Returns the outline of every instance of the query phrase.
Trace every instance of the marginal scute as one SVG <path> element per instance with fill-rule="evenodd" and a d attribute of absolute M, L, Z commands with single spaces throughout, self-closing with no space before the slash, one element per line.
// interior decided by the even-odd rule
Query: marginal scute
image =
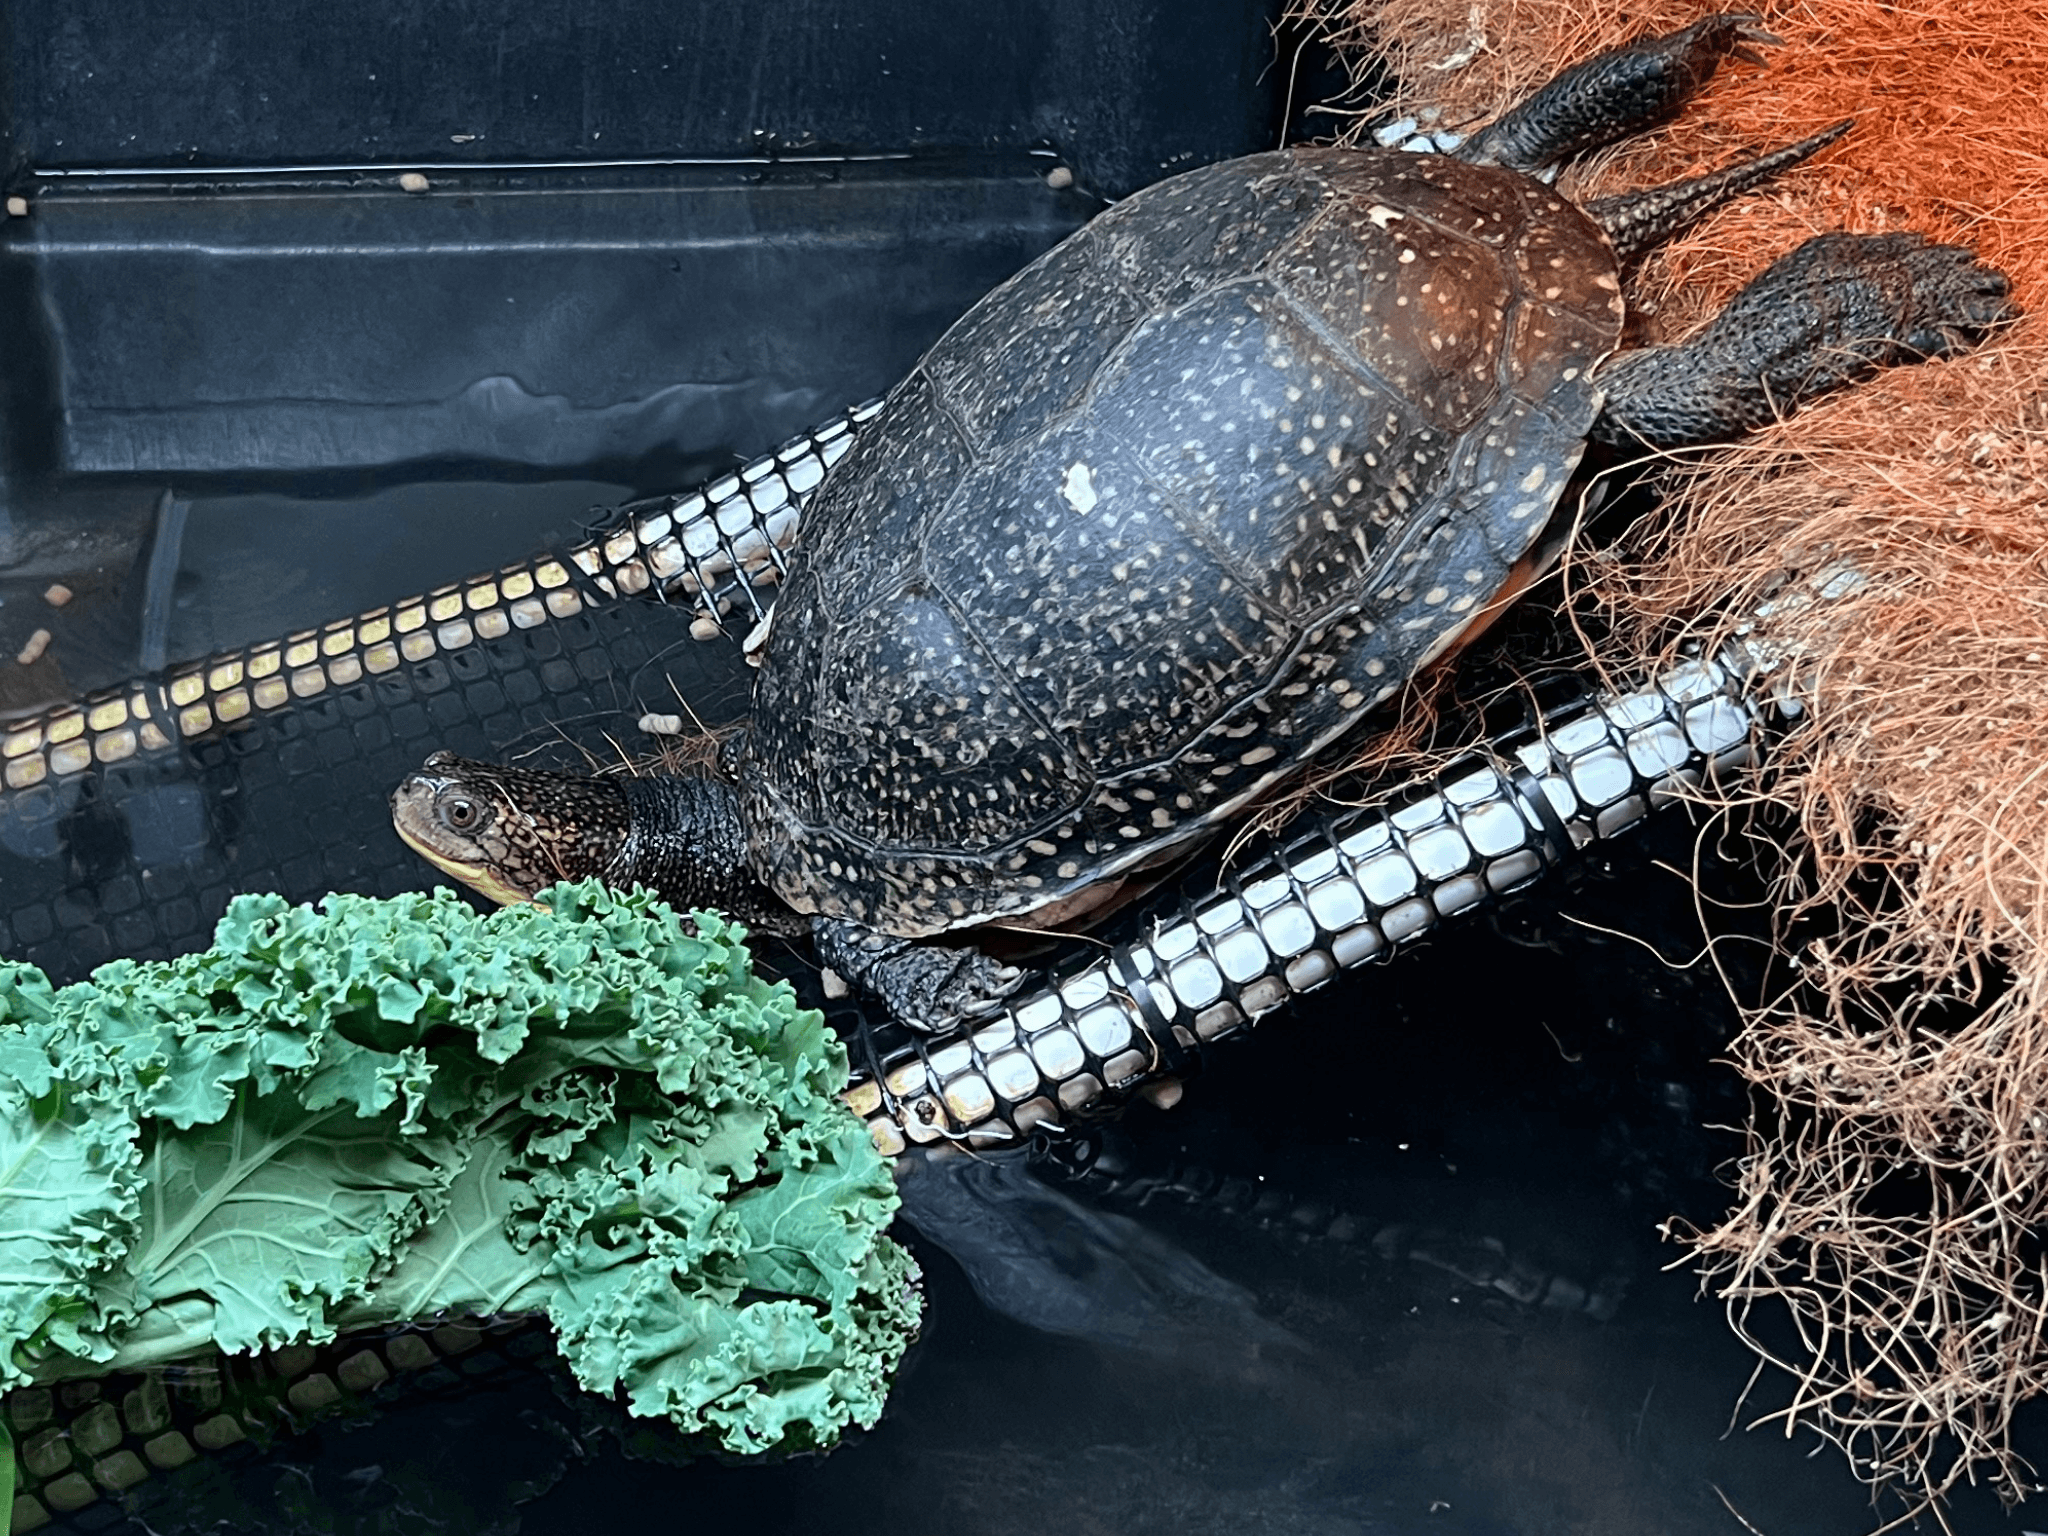
<path fill-rule="evenodd" d="M 1594 372 L 1619 339 L 1612 250 L 1589 219 L 1537 182 L 1443 158 L 1365 151 L 1293 150 L 1200 169 L 1131 197 L 979 305 L 943 339 L 818 494 L 781 597 L 738 775 L 759 872 L 789 901 L 910 937 L 1024 913 L 1175 855 L 1347 733 L 1479 618 L 1549 519 L 1600 403 Z"/>
<path fill-rule="evenodd" d="M 1591 376 L 1599 361 L 1612 350 L 1612 327 L 1600 308 L 1576 307 L 1555 303 L 1529 303 L 1516 312 L 1508 353 L 1518 361 L 1516 397 L 1539 404 L 1559 422 L 1560 430 L 1582 438 L 1598 402 Z"/>
<path fill-rule="evenodd" d="M 1388 224 L 1426 224 L 1488 245 L 1505 246 L 1516 238 L 1532 216 L 1525 192 L 1541 185 L 1508 175 L 1472 175 L 1472 168 L 1447 157 L 1399 152 L 1377 155 L 1332 148 L 1298 150 L 1302 164 L 1373 203 L 1399 212 L 1403 219 Z M 1570 217 L 1584 218 L 1573 209 Z"/>

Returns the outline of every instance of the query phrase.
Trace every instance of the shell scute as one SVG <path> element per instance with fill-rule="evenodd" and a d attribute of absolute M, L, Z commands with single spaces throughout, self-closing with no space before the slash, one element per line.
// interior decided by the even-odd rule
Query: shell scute
<path fill-rule="evenodd" d="M 1271 603 L 1237 585 L 1212 551 L 1190 535 L 1134 455 L 1100 424 L 1075 423 L 970 473 L 933 532 L 926 554 L 927 572 L 1002 661 L 1007 677 L 1040 718 L 1100 771 L 1114 772 L 1166 756 L 1207 718 L 1230 705 L 1291 643 L 1293 628 Z M 998 502 L 1004 511 L 991 527 L 985 509 Z"/>
<path fill-rule="evenodd" d="M 1322 180 L 1293 152 L 1275 152 L 1209 166 L 1178 176 L 1103 213 L 1076 237 L 1098 253 L 1124 285 L 1158 311 L 1173 308 L 1200 294 L 1227 275 L 1253 271 L 1319 214 L 1326 194 Z"/>
<path fill-rule="evenodd" d="M 982 454 L 992 453 L 1075 407 L 1105 359 L 1150 307 L 1119 283 L 1103 260 L 1099 243 L 1077 239 L 1066 242 L 978 303 L 928 352 L 923 366 L 945 391 L 949 402 Z"/>
<path fill-rule="evenodd" d="M 1426 434 L 1403 401 L 1356 372 L 1294 309 L 1271 283 L 1262 279 L 1223 287 L 1139 329 L 1097 389 L 1097 417 L 1130 446 L 1193 531 L 1221 552 L 1246 595 L 1296 615 L 1324 606 L 1331 591 L 1376 561 L 1380 539 L 1363 526 L 1381 502 L 1367 491 L 1383 477 L 1379 464 L 1410 460 Z"/>
<path fill-rule="evenodd" d="M 1393 395 L 1411 404 L 1429 421 L 1452 432 L 1467 426 L 1500 394 L 1504 335 L 1514 294 L 1498 251 L 1416 221 L 1399 218 L 1377 221 L 1366 197 L 1335 198 L 1329 215 L 1282 253 L 1272 269 L 1290 294 L 1323 322 Z"/>
<path fill-rule="evenodd" d="M 1006 674 L 961 628 L 950 605 L 920 577 L 873 604 L 829 638 L 816 699 L 817 792 L 836 825 L 889 850 L 940 847 L 974 854 L 1011 841 L 1020 828 L 1058 815 L 1086 794 L 1090 779 L 1067 742 L 1044 730 L 1016 696 Z"/>
<path fill-rule="evenodd" d="M 894 575 L 914 567 L 927 522 L 945 502 L 972 460 L 972 450 L 922 367 L 892 391 L 883 409 L 888 429 L 859 436 L 805 514 L 804 557 L 777 606 L 799 614 L 815 603 L 834 613 L 851 614 Z M 852 565 L 864 572 L 858 587 L 835 579 L 828 574 Z M 807 580 L 814 571 L 825 579 Z"/>

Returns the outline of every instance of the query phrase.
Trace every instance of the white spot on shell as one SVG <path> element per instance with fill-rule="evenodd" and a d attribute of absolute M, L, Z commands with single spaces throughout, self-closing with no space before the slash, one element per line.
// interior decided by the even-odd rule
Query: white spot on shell
<path fill-rule="evenodd" d="M 1061 491 L 1063 497 L 1077 514 L 1086 515 L 1094 509 L 1099 499 L 1093 484 L 1090 467 L 1084 463 L 1077 462 L 1069 466 Z"/>
<path fill-rule="evenodd" d="M 1383 230 L 1387 229 L 1392 221 L 1406 217 L 1403 213 L 1386 205 L 1376 203 L 1367 210 L 1366 216 L 1371 223 Z"/>

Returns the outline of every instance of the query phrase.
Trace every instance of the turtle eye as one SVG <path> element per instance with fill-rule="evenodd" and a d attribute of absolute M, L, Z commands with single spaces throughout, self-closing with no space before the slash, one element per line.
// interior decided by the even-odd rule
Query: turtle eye
<path fill-rule="evenodd" d="M 472 799 L 462 796 L 452 796 L 442 801 L 439 807 L 439 815 L 446 825 L 457 831 L 468 831 L 474 829 L 482 819 L 480 807 Z"/>

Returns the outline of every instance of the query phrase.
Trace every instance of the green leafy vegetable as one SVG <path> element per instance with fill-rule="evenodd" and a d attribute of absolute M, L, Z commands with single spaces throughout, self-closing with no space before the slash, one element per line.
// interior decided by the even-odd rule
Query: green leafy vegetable
<path fill-rule="evenodd" d="M 818 1015 L 752 973 L 740 930 L 705 912 L 687 926 L 647 894 L 616 895 L 593 883 L 556 886 L 536 904 L 479 916 L 449 892 L 381 900 L 335 895 L 319 911 L 256 895 L 233 902 L 208 952 L 165 963 L 116 962 L 60 991 L 33 967 L 0 964 L 0 1386 L 145 1365 L 216 1348 L 233 1351 L 328 1339 L 344 1329 L 449 1313 L 545 1312 L 579 1381 L 739 1450 L 833 1444 L 849 1424 L 871 1424 L 921 1314 L 915 1264 L 884 1232 L 898 1202 L 891 1177 L 860 1123 L 842 1104 L 846 1055 Z"/>

